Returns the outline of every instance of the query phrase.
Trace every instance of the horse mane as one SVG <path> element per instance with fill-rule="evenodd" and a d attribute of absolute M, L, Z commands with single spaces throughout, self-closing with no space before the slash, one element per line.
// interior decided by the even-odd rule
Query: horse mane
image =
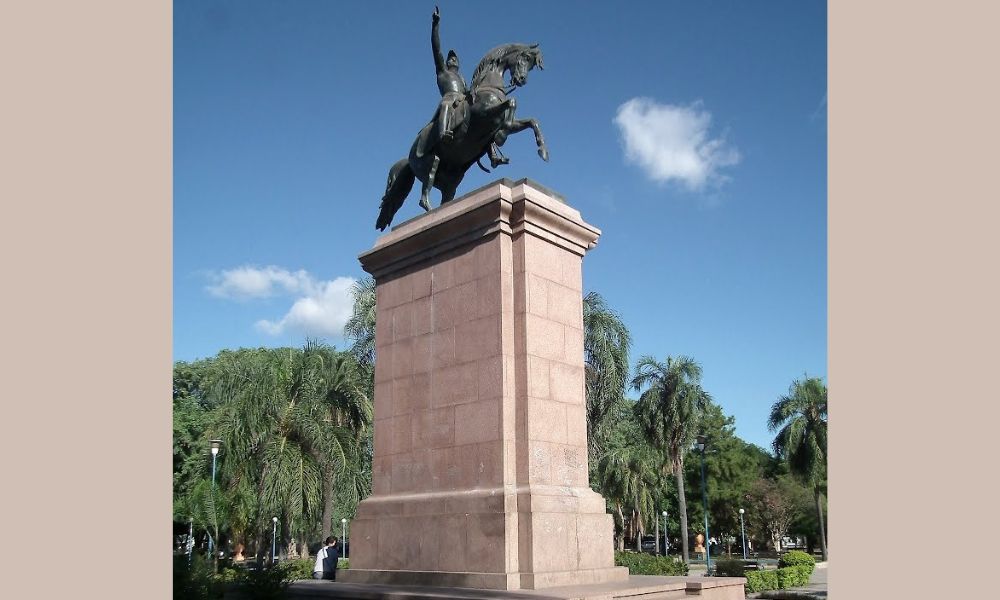
<path fill-rule="evenodd" d="M 488 52 L 482 59 L 473 74 L 472 81 L 472 87 L 474 88 L 478 86 L 489 71 L 495 71 L 504 69 L 509 57 L 513 54 L 519 54 L 531 49 L 531 45 L 525 44 L 513 43 L 498 46 Z"/>

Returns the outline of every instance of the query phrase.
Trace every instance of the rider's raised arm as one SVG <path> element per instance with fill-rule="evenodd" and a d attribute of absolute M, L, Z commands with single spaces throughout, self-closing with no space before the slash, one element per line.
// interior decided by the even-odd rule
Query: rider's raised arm
<path fill-rule="evenodd" d="M 445 70 L 445 59 L 441 52 L 441 49 L 439 35 L 439 26 L 440 16 L 438 8 L 436 6 L 432 17 L 432 27 L 431 38 L 432 50 L 434 57 L 436 72 L 439 73 Z"/>

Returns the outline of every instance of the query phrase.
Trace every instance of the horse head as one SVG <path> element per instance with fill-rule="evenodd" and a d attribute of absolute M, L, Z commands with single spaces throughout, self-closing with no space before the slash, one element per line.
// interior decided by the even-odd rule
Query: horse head
<path fill-rule="evenodd" d="M 512 84 L 517 87 L 523 86 L 527 81 L 528 72 L 535 67 L 543 68 L 542 57 L 538 44 L 506 44 L 493 49 L 483 57 L 473 75 L 472 88 L 487 87 L 503 88 L 503 73 L 506 71 L 510 73 Z"/>
<path fill-rule="evenodd" d="M 540 69 L 544 69 L 543 65 L 541 52 L 537 44 L 534 44 L 517 53 L 512 65 L 509 68 L 511 76 L 511 83 L 518 87 L 525 85 L 527 81 L 528 72 L 536 66 Z"/>

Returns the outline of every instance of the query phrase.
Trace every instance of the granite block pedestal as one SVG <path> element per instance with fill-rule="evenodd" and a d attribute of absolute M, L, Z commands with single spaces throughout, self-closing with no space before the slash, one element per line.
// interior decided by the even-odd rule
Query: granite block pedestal
<path fill-rule="evenodd" d="M 532 182 L 501 180 L 393 228 L 359 259 L 376 281 L 377 302 L 373 495 L 361 502 L 352 525 L 350 569 L 341 573 L 345 582 L 439 586 L 507 590 L 625 581 L 628 569 L 613 566 L 612 518 L 602 497 L 588 487 L 582 303 L 582 258 L 601 234 L 555 194 Z"/>

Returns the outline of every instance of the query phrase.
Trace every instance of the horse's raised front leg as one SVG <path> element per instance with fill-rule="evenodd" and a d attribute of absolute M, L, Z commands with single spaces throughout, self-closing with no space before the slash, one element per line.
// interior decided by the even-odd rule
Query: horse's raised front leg
<path fill-rule="evenodd" d="M 524 130 L 530 127 L 533 130 L 539 155 L 543 160 L 548 161 L 548 151 L 540 127 L 539 122 L 532 117 L 527 119 L 514 119 L 510 120 L 507 134 L 516 133 Z"/>

